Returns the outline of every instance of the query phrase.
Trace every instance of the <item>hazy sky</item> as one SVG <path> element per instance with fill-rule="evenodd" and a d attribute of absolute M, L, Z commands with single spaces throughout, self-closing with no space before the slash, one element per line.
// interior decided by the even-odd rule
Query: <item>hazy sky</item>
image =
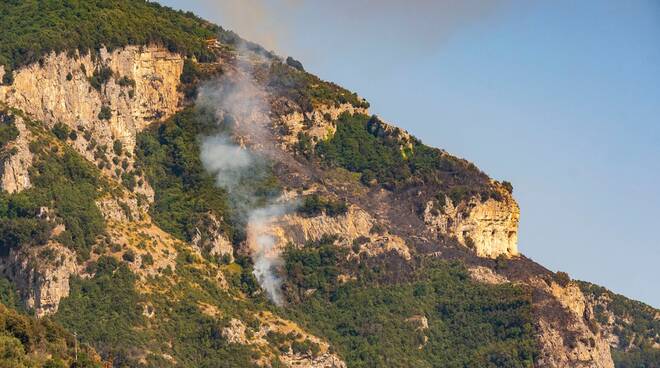
<path fill-rule="evenodd" d="M 486 0 L 424 1 L 364 0 L 320 1 L 298 0 L 162 0 L 165 5 L 187 9 L 279 52 L 300 59 L 309 71 L 357 92 L 372 102 L 372 111 L 408 130 L 427 143 L 471 160 L 495 179 L 511 181 L 522 210 L 519 247 L 522 252 L 550 269 L 567 271 L 572 277 L 597 283 L 660 308 L 660 52 L 660 3 L 656 1 L 504 1 Z"/>

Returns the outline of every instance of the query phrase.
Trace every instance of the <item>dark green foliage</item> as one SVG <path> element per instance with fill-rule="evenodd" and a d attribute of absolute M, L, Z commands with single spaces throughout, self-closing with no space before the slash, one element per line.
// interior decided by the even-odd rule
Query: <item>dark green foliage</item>
<path fill-rule="evenodd" d="M 302 204 L 298 209 L 298 213 L 310 217 L 326 214 L 327 216 L 334 217 L 345 214 L 348 210 L 347 202 L 339 200 L 335 201 L 323 198 L 317 194 L 315 194 L 305 197 L 305 198 Z"/>
<path fill-rule="evenodd" d="M 24 244 L 30 243 L 34 245 L 42 245 L 46 243 L 52 229 L 52 225 L 43 220 L 31 218 L 9 218 L 5 217 L 0 219 L 0 256 L 7 256 L 10 250 Z"/>
<path fill-rule="evenodd" d="M 510 194 L 513 194 L 513 186 L 510 182 L 506 181 L 504 181 L 503 180 L 502 185 Z"/>
<path fill-rule="evenodd" d="M 125 187 L 131 191 L 133 191 L 137 185 L 137 181 L 136 177 L 135 172 L 134 173 L 133 171 L 122 174 L 122 183 Z"/>
<path fill-rule="evenodd" d="M 71 289 L 69 297 L 62 300 L 55 319 L 71 331 L 76 331 L 81 341 L 88 343 L 97 348 L 104 358 L 115 357 L 128 358 L 132 347 L 145 343 L 146 336 L 135 329 L 144 323 L 144 318 L 140 304 L 144 299 L 135 289 L 136 276 L 129 270 L 127 266 L 110 257 L 100 257 L 95 267 L 96 275 L 91 279 L 75 278 L 71 280 Z"/>
<path fill-rule="evenodd" d="M 15 286 L 9 279 L 0 276 L 0 303 L 9 308 L 14 309 L 19 309 L 21 304 Z"/>
<path fill-rule="evenodd" d="M 284 287 L 287 291 L 287 294 L 291 302 L 298 302 L 306 299 L 305 296 L 307 290 L 314 289 L 318 293 L 328 296 L 336 291 L 338 284 L 337 278 L 340 273 L 339 263 L 345 258 L 347 250 L 334 246 L 335 238 L 329 237 L 325 237 L 319 241 L 306 244 L 303 248 L 299 249 L 293 246 L 289 246 L 286 250 L 284 256 L 286 263 L 285 267 L 286 275 Z"/>
<path fill-rule="evenodd" d="M 286 254 L 286 290 L 288 294 L 311 288 L 319 288 L 311 296 L 299 298 L 302 302 L 291 305 L 288 310 L 290 316 L 312 331 L 329 339 L 350 367 L 532 367 L 537 351 L 531 311 L 531 297 L 530 292 L 511 285 L 493 286 L 473 283 L 462 265 L 437 261 L 425 263 L 406 281 L 384 285 L 358 275 L 358 281 L 341 284 L 337 282 L 342 257 L 326 254 L 333 248 L 322 245 L 307 246 L 301 250 L 289 249 Z M 418 321 L 421 316 L 428 318 L 429 329 L 423 329 Z"/>
<path fill-rule="evenodd" d="M 123 146 L 121 141 L 117 139 L 113 143 L 113 151 L 115 154 L 115 155 L 119 156 L 122 154 L 123 150 Z"/>
<path fill-rule="evenodd" d="M 19 132 L 15 125 L 15 116 L 9 112 L 0 111 L 0 148 L 4 148 L 8 143 L 14 140 L 19 136 Z"/>
<path fill-rule="evenodd" d="M 306 134 L 301 131 L 298 135 L 298 140 L 293 148 L 295 154 L 303 157 L 309 160 L 312 156 L 313 150 L 313 144 L 311 138 Z"/>
<path fill-rule="evenodd" d="M 93 73 L 92 77 L 90 77 L 89 81 L 93 88 L 100 92 L 105 84 L 109 81 L 113 74 L 112 69 L 109 67 L 104 65 L 95 69 Z"/>
<path fill-rule="evenodd" d="M 565 272 L 559 271 L 554 275 L 554 279 L 560 286 L 565 287 L 570 283 L 571 280 L 570 276 Z"/>
<path fill-rule="evenodd" d="M 14 79 L 13 72 L 11 69 L 9 70 L 5 70 L 5 73 L 2 78 L 2 84 L 5 85 L 9 85 L 13 84 Z"/>
<path fill-rule="evenodd" d="M 619 339 L 619 346 L 611 350 L 617 368 L 650 368 L 660 367 L 660 350 L 651 346 L 655 344 L 660 344 L 660 337 L 658 333 L 660 329 L 660 320 L 656 318 L 658 311 L 652 307 L 640 302 L 629 299 L 621 295 L 616 294 L 600 286 L 580 281 L 578 283 L 585 296 L 593 298 L 602 303 L 594 307 L 595 319 L 602 324 L 609 322 L 606 313 L 614 315 L 614 323 L 613 332 Z"/>
<path fill-rule="evenodd" d="M 129 249 L 122 255 L 122 259 L 127 262 L 131 262 L 131 263 L 135 261 L 136 256 L 134 251 Z"/>
<path fill-rule="evenodd" d="M 185 98 L 191 100 L 197 97 L 197 87 L 202 77 L 202 73 L 199 69 L 197 65 L 191 59 L 186 59 L 184 62 L 184 67 L 180 79 L 181 83 L 181 87 L 183 91 Z"/>
<path fill-rule="evenodd" d="M 646 345 L 639 347 L 635 347 L 626 352 L 619 350 L 613 350 L 612 353 L 616 368 L 656 368 L 660 367 L 660 349 Z"/>
<path fill-rule="evenodd" d="M 138 164 L 144 171 L 155 192 L 155 202 L 151 210 L 154 221 L 165 230 L 182 239 L 189 240 L 195 235 L 195 227 L 209 212 L 215 214 L 218 219 L 222 218 L 227 219 L 229 213 L 228 198 L 225 191 L 215 186 L 215 179 L 205 171 L 200 160 L 200 149 L 198 139 L 200 135 L 210 133 L 215 127 L 215 118 L 211 112 L 190 108 L 178 114 L 165 123 L 145 131 L 139 135 L 136 151 Z M 226 223 L 224 231 L 231 236 L 231 228 Z"/>
<path fill-rule="evenodd" d="M 20 193 L 12 194 L 0 194 L 0 252 L 5 255 L 12 248 L 25 243 L 43 244 L 48 238 L 53 224 L 37 217 L 41 207 L 49 207 L 61 219 L 66 227 L 66 231 L 59 235 L 59 241 L 76 251 L 81 258 L 86 259 L 97 236 L 103 232 L 105 226 L 103 218 L 95 202 L 102 184 L 97 170 L 87 161 L 68 147 L 62 153 L 53 151 L 48 146 L 41 144 L 31 144 L 31 149 L 35 156 L 35 160 L 30 172 L 33 187 Z"/>
<path fill-rule="evenodd" d="M 305 72 L 305 70 L 301 62 L 289 56 L 289 57 L 286 58 L 286 64 L 298 70 L 298 71 Z"/>
<path fill-rule="evenodd" d="M 122 87 L 130 87 L 135 88 L 136 84 L 135 80 L 132 79 L 126 76 L 124 76 L 117 81 L 117 84 Z"/>
<path fill-rule="evenodd" d="M 275 61 L 271 65 L 269 70 L 263 71 L 257 71 L 257 74 L 265 73 L 266 83 L 278 93 L 285 95 L 295 101 L 306 111 L 310 111 L 316 106 L 320 104 L 330 105 L 332 106 L 349 103 L 356 107 L 369 108 L 369 103 L 361 99 L 355 94 L 333 83 L 324 81 L 313 75 L 293 68 L 283 63 Z"/>
<path fill-rule="evenodd" d="M 74 337 L 48 318 L 39 320 L 21 313 L 3 303 L 0 307 L 0 367 L 41 367 L 40 362 L 45 362 L 43 367 L 69 367 L 74 358 Z M 84 345 L 79 347 L 78 355 L 79 359 L 77 367 L 85 368 L 100 367 L 99 362 L 95 362 L 90 359 L 91 349 Z"/>
<path fill-rule="evenodd" d="M 60 123 L 56 123 L 51 130 L 56 137 L 61 140 L 64 141 L 67 139 L 70 133 L 69 127 L 64 124 Z"/>
<path fill-rule="evenodd" d="M 106 105 L 103 105 L 100 110 L 99 114 L 98 115 L 99 120 L 108 120 L 112 118 L 112 111 L 110 107 Z"/>
<path fill-rule="evenodd" d="M 50 154 L 42 150 L 37 152 L 38 159 L 35 163 L 31 173 L 34 188 L 26 191 L 24 195 L 45 200 L 43 206 L 55 209 L 57 215 L 61 217 L 66 227 L 66 231 L 59 236 L 59 240 L 64 244 L 75 250 L 83 260 L 87 258 L 97 236 L 104 232 L 105 222 L 95 202 L 103 185 L 98 172 L 91 164 L 71 149 L 66 148 L 63 154 Z"/>
<path fill-rule="evenodd" d="M 447 193 L 455 203 L 472 195 L 478 195 L 483 199 L 499 197 L 499 193 L 490 186 L 488 177 L 480 171 L 472 164 L 449 155 L 440 150 L 429 147 L 413 138 L 410 146 L 405 145 L 395 134 L 386 132 L 378 118 L 361 115 L 351 115 L 344 113 L 337 122 L 337 131 L 331 140 L 320 142 L 317 146 L 317 152 L 327 164 L 340 166 L 352 171 L 362 173 L 362 182 L 368 185 L 372 184 L 374 180 L 391 190 L 403 189 L 412 185 L 425 185 L 436 197 L 438 192 Z"/>
<path fill-rule="evenodd" d="M 153 256 L 151 254 L 147 253 L 148 254 L 143 254 L 141 257 L 141 261 L 143 266 L 150 266 L 154 264 Z"/>
<path fill-rule="evenodd" d="M 204 21 L 191 14 L 173 10 L 155 3 L 139 0 L 90 0 L 52 1 L 26 0 L 24 1 L 5 1 L 0 3 L 0 64 L 5 65 L 9 71 L 5 76 L 5 84 L 11 84 L 11 71 L 27 64 L 36 62 L 46 54 L 53 51 L 58 52 L 79 50 L 83 53 L 99 49 L 103 44 L 110 50 L 127 45 L 143 45 L 151 43 L 161 44 L 171 51 L 190 56 L 195 56 L 201 61 L 212 60 L 213 56 L 207 49 L 204 43 L 204 39 L 216 37 L 222 30 L 218 27 Z"/>

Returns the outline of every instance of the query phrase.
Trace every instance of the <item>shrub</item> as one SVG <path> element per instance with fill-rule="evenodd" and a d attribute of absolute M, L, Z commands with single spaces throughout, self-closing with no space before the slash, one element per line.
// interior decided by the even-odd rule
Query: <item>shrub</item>
<path fill-rule="evenodd" d="M 123 151 L 123 146 L 121 141 L 117 139 L 113 141 L 113 150 L 115 154 L 116 155 L 120 157 Z"/>
<path fill-rule="evenodd" d="M 69 136 L 70 132 L 70 130 L 68 126 L 62 123 L 56 123 L 53 127 L 51 131 L 58 139 L 62 141 L 66 141 Z"/>
<path fill-rule="evenodd" d="M 3 75 L 2 82 L 3 85 L 7 85 L 8 86 L 13 84 L 14 80 L 13 71 L 11 70 L 5 70 L 5 74 Z"/>
<path fill-rule="evenodd" d="M 13 115 L 0 111 L 0 148 L 4 147 L 10 142 L 14 140 L 19 136 L 19 132 L 15 124 L 15 118 Z"/>
<path fill-rule="evenodd" d="M 554 275 L 554 279 L 557 283 L 558 284 L 563 287 L 567 287 L 569 284 L 571 280 L 570 276 L 565 272 L 559 271 Z"/>
<path fill-rule="evenodd" d="M 124 76 L 117 81 L 117 84 L 122 87 L 130 87 L 135 88 L 136 83 L 135 80 L 132 79 L 126 76 Z"/>
<path fill-rule="evenodd" d="M 100 110 L 99 114 L 98 115 L 99 120 L 110 120 L 112 117 L 112 111 L 110 107 L 106 105 L 103 105 Z"/>
<path fill-rule="evenodd" d="M 511 194 L 513 194 L 513 186 L 510 182 L 506 181 L 503 181 L 502 184 L 505 189 Z"/>
<path fill-rule="evenodd" d="M 143 254 L 141 257 L 142 264 L 146 266 L 150 266 L 154 264 L 153 256 L 149 253 L 145 253 L 147 254 Z"/>
<path fill-rule="evenodd" d="M 500 194 L 490 185 L 490 179 L 472 164 L 449 155 L 440 150 L 429 147 L 413 137 L 409 142 L 402 141 L 398 132 L 389 128 L 378 118 L 359 114 L 351 115 L 344 112 L 337 123 L 337 131 L 331 139 L 319 142 L 316 148 L 316 153 L 326 165 L 343 167 L 348 170 L 362 174 L 361 180 L 366 185 L 382 184 L 387 190 L 402 191 L 414 186 L 425 186 L 430 197 L 440 192 L 448 193 L 454 204 L 473 196 L 478 196 L 483 199 L 494 198 Z"/>
<path fill-rule="evenodd" d="M 107 66 L 100 66 L 94 70 L 92 77 L 90 77 L 89 81 L 93 88 L 100 92 L 103 86 L 109 81 L 113 74 L 112 69 Z"/>
<path fill-rule="evenodd" d="M 335 201 L 323 198 L 316 194 L 314 194 L 305 198 L 302 205 L 299 208 L 297 212 L 305 216 L 311 217 L 325 214 L 331 217 L 334 217 L 346 214 L 348 210 L 348 204 L 344 201 Z"/>
<path fill-rule="evenodd" d="M 130 249 L 129 248 L 122 256 L 122 258 L 123 260 L 131 263 L 135 261 L 136 257 L 136 255 L 134 251 Z"/>
<path fill-rule="evenodd" d="M 305 72 L 305 70 L 301 62 L 289 56 L 289 57 L 286 58 L 286 64 L 298 70 L 298 71 Z"/>

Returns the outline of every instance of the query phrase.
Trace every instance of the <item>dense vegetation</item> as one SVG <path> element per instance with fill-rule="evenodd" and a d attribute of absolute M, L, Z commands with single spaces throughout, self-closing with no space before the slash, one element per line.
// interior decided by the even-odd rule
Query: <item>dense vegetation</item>
<path fill-rule="evenodd" d="M 145 294 L 138 293 L 136 286 L 137 276 L 130 271 L 125 263 L 109 257 L 102 257 L 94 265 L 95 276 L 90 279 L 77 278 L 71 281 L 71 295 L 63 301 L 55 318 L 70 330 L 78 332 L 80 339 L 93 345 L 105 359 L 113 361 L 113 367 L 213 367 L 223 361 L 222 367 L 254 367 L 252 361 L 253 353 L 249 347 L 228 343 L 221 332 L 228 320 L 215 317 L 202 312 L 201 305 L 217 305 L 224 315 L 230 315 L 249 320 L 254 312 L 248 304 L 233 300 L 212 280 L 194 255 L 182 250 L 178 259 L 175 274 L 170 268 L 165 274 L 175 277 L 174 285 L 165 275 L 150 280 L 150 285 L 156 289 L 153 293 Z M 147 364 L 137 363 L 145 350 L 151 352 L 145 356 Z M 147 318 L 149 311 L 156 314 L 156 319 Z M 175 363 L 167 356 L 175 357 Z"/>
<path fill-rule="evenodd" d="M 9 70 L 37 61 L 49 52 L 70 52 L 76 50 L 86 53 L 104 46 L 110 49 L 130 45 L 160 44 L 175 52 L 196 57 L 202 61 L 212 59 L 213 55 L 206 49 L 204 39 L 217 37 L 222 29 L 196 17 L 191 13 L 176 11 L 153 2 L 141 0 L 68 0 L 64 1 L 42 0 L 26 0 L 0 2 L 0 64 Z M 4 82 L 10 82 L 10 72 Z"/>
<path fill-rule="evenodd" d="M 155 202 L 151 209 L 152 218 L 160 227 L 181 239 L 190 240 L 195 234 L 195 228 L 204 216 L 209 213 L 215 214 L 217 218 L 227 218 L 229 213 L 228 196 L 224 190 L 216 187 L 214 178 L 204 170 L 200 158 L 199 135 L 212 133 L 217 126 L 213 114 L 208 111 L 189 108 L 167 121 L 141 133 L 138 137 L 137 153 L 138 167 L 145 171 L 147 178 L 155 191 Z M 225 222 L 225 231 L 231 236 L 231 227 Z"/>
<path fill-rule="evenodd" d="M 304 198 L 303 202 L 298 208 L 298 213 L 304 216 L 312 217 L 324 214 L 328 216 L 333 217 L 345 214 L 348 210 L 348 206 L 346 202 L 341 200 L 333 200 L 325 198 L 317 194 L 313 194 Z"/>
<path fill-rule="evenodd" d="M 9 112 L 0 110 L 0 149 L 4 148 L 10 141 L 12 141 L 18 137 L 19 133 L 14 123 L 16 117 Z"/>
<path fill-rule="evenodd" d="M 369 185 L 377 182 L 391 190 L 403 190 L 411 186 L 425 185 L 444 202 L 444 195 L 449 196 L 455 203 L 472 195 L 479 195 L 482 199 L 493 198 L 498 199 L 502 196 L 489 185 L 489 178 L 472 164 L 449 155 L 440 150 L 429 147 L 412 137 L 410 144 L 401 140 L 397 132 L 390 132 L 384 129 L 382 124 L 378 118 L 358 114 L 352 115 L 346 113 L 341 115 L 337 124 L 337 131 L 330 140 L 319 142 L 316 148 L 317 152 L 327 164 L 340 166 L 354 172 L 361 173 L 362 183 Z"/>
<path fill-rule="evenodd" d="M 139 304 L 142 298 L 134 288 L 135 276 L 125 264 L 121 264 L 113 258 L 103 257 L 96 262 L 95 267 L 96 275 L 91 279 L 75 278 L 71 280 L 71 290 L 68 298 L 63 299 L 56 317 L 57 321 L 72 331 L 76 331 L 82 341 L 92 344 L 107 359 L 112 359 L 121 366 L 121 362 L 127 360 L 130 355 L 130 347 L 139 346 L 144 342 L 144 335 L 136 331 L 137 326 L 143 322 L 142 310 Z"/>
<path fill-rule="evenodd" d="M 246 172 L 240 179 L 241 183 L 235 187 L 249 191 L 249 193 L 232 192 L 231 197 L 225 189 L 217 187 L 215 178 L 205 170 L 200 159 L 200 137 L 218 134 L 229 128 L 224 124 L 219 124 L 213 112 L 202 107 L 191 107 L 176 115 L 166 122 L 155 126 L 139 135 L 137 150 L 138 169 L 144 171 L 155 192 L 155 202 L 150 210 L 155 222 L 165 230 L 184 240 L 190 240 L 195 234 L 195 229 L 203 218 L 210 213 L 223 221 L 223 231 L 237 242 L 244 238 L 244 208 L 260 203 L 244 203 L 248 201 L 258 201 L 275 195 L 280 189 L 267 163 Z"/>
<path fill-rule="evenodd" d="M 77 252 L 78 256 L 83 259 L 88 258 L 91 247 L 95 242 L 97 237 L 103 233 L 105 226 L 104 220 L 95 202 L 106 184 L 101 180 L 98 169 L 70 148 L 61 146 L 45 138 L 41 141 L 30 143 L 30 149 L 34 156 L 33 166 L 30 170 L 31 188 L 16 194 L 0 193 L 0 254 L 7 254 L 11 248 L 27 243 L 41 244 L 48 240 L 53 225 L 43 217 L 50 216 L 60 219 L 66 230 L 58 235 L 58 240 Z M 42 213 L 45 207 L 52 213 Z"/>
<path fill-rule="evenodd" d="M 38 320 L 19 311 L 17 305 L 18 299 L 8 280 L 0 278 L 0 366 L 11 368 L 43 367 L 50 368 L 63 368 L 71 366 L 75 358 L 74 336 L 67 332 L 59 325 L 49 319 Z M 100 364 L 93 359 L 93 350 L 84 345 L 79 348 L 78 360 L 75 367 L 83 367 L 87 368 L 100 367 Z"/>
<path fill-rule="evenodd" d="M 657 310 L 643 303 L 629 299 L 621 295 L 616 294 L 600 286 L 580 281 L 579 286 L 586 295 L 600 302 L 594 308 L 596 320 L 604 327 L 610 323 L 608 315 L 611 314 L 614 318 L 612 331 L 619 339 L 618 347 L 611 350 L 617 368 L 660 367 L 660 349 L 652 347 L 660 342 L 660 336 L 658 332 L 660 328 L 660 321 L 657 317 Z"/>
<path fill-rule="evenodd" d="M 531 367 L 537 353 L 531 313 L 531 296 L 529 292 L 511 285 L 489 286 L 471 282 L 465 269 L 461 264 L 433 261 L 421 265 L 407 280 L 391 283 L 380 283 L 374 280 L 373 272 L 379 273 L 378 267 L 358 272 L 356 281 L 340 283 L 337 277 L 343 273 L 342 266 L 346 251 L 338 250 L 330 237 L 319 242 L 308 244 L 301 249 L 290 247 L 285 254 L 285 289 L 292 304 L 288 310 L 291 318 L 300 322 L 311 331 L 328 339 L 351 367 Z"/>
<path fill-rule="evenodd" d="M 262 78 L 266 84 L 278 94 L 284 95 L 290 98 L 294 101 L 305 111 L 312 111 L 314 107 L 321 105 L 335 106 L 348 103 L 356 107 L 369 108 L 369 103 L 358 97 L 358 95 L 347 90 L 333 83 L 324 81 L 314 75 L 281 62 L 274 61 L 267 70 L 263 65 L 257 69 L 256 75 Z"/>

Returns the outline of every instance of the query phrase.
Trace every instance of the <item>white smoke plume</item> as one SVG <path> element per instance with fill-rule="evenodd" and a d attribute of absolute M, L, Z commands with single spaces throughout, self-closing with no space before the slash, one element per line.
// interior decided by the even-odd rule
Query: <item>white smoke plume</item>
<path fill-rule="evenodd" d="M 280 250 L 276 246 L 276 239 L 271 233 L 272 222 L 292 209 L 292 205 L 273 203 L 259 205 L 255 193 L 245 186 L 243 180 L 248 177 L 258 177 L 260 168 L 273 144 L 269 128 L 270 122 L 268 105 L 261 90 L 252 80 L 249 69 L 209 83 L 201 87 L 197 102 L 198 106 L 212 109 L 223 133 L 201 138 L 201 160 L 207 171 L 215 175 L 217 185 L 227 190 L 236 209 L 246 222 L 247 242 L 254 265 L 254 275 L 271 300 L 278 305 L 282 305 L 281 282 L 277 271 L 282 265 Z"/>
<path fill-rule="evenodd" d="M 281 291 L 282 280 L 278 276 L 277 269 L 284 265 L 281 258 L 280 249 L 276 249 L 276 238 L 271 232 L 271 227 L 274 220 L 290 211 L 290 205 L 284 204 L 275 204 L 252 211 L 248 222 L 247 233 L 247 241 L 251 248 L 254 265 L 254 274 L 262 287 L 274 303 L 281 306 L 283 302 L 283 297 Z"/>
<path fill-rule="evenodd" d="M 230 193 L 235 193 L 241 178 L 244 173 L 254 162 L 253 156 L 245 149 L 238 146 L 232 142 L 227 137 L 220 135 L 203 138 L 201 144 L 201 160 L 207 170 L 215 175 L 217 185 L 224 188 Z"/>

